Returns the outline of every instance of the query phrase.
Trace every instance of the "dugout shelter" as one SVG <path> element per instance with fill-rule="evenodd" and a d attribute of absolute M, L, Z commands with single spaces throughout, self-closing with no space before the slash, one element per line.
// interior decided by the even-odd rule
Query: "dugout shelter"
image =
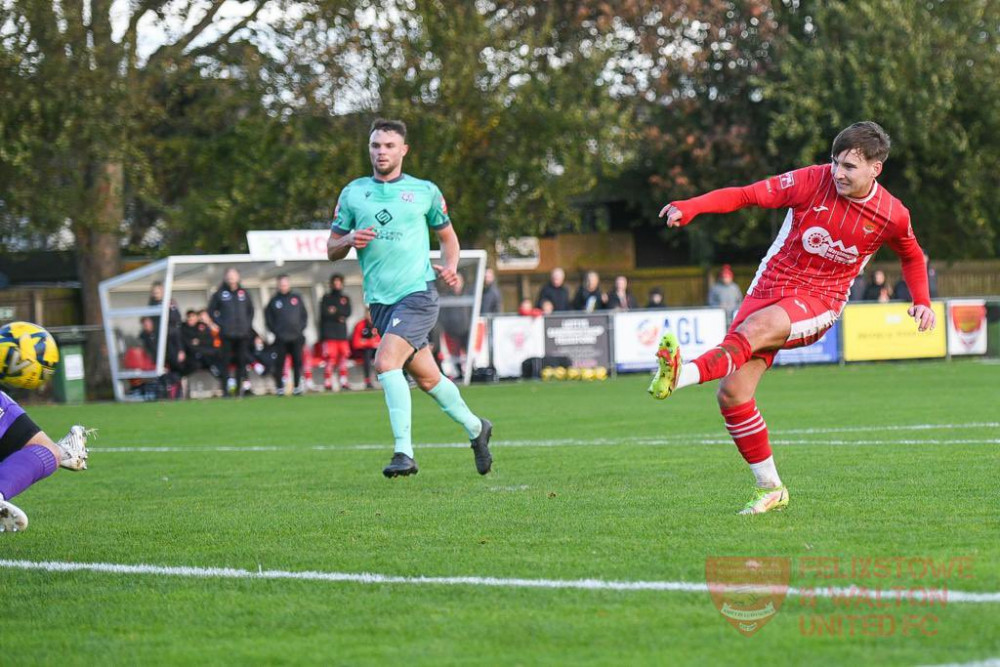
<path fill-rule="evenodd" d="M 360 267 L 354 250 L 343 260 L 331 263 L 326 257 L 327 230 L 256 231 L 248 233 L 249 254 L 170 256 L 101 282 L 99 287 L 108 357 L 116 400 L 143 400 L 129 392 L 131 383 L 152 380 L 164 373 L 168 328 L 159 325 L 154 369 L 136 369 L 126 362 L 126 352 L 140 343 L 141 319 L 148 316 L 167 323 L 171 301 L 175 301 L 183 319 L 186 310 L 203 310 L 222 282 L 226 269 L 233 267 L 240 271 L 242 285 L 250 294 L 254 307 L 254 329 L 269 343 L 270 337 L 264 323 L 264 308 L 276 290 L 276 280 L 279 275 L 288 274 L 293 290 L 302 295 L 309 315 L 305 336 L 307 346 L 317 342 L 317 312 L 320 301 L 328 288 L 331 274 L 339 273 L 344 276 L 344 290 L 352 299 L 352 314 L 348 321 L 349 330 L 365 313 Z M 484 249 L 461 250 L 459 269 L 465 283 L 463 293 L 456 295 L 439 282 L 442 322 L 468 322 L 468 327 L 458 327 L 464 337 L 464 351 L 471 350 L 479 314 L 487 255 Z M 473 354 L 454 354 L 457 371 L 466 385 L 471 379 Z M 160 305 L 149 305 L 151 287 L 156 281 L 163 284 L 163 299 Z M 432 264 L 440 259 L 440 252 L 431 251 Z"/>

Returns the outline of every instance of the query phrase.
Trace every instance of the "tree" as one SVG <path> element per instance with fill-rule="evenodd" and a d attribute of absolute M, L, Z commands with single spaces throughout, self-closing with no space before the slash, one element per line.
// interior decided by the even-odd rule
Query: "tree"
<path fill-rule="evenodd" d="M 429 1 L 425 2 L 359 2 L 353 12 L 320 10 L 310 22 L 327 27 L 339 39 L 327 38 L 315 57 L 320 64 L 337 63 L 340 70 L 355 73 L 351 81 L 339 80 L 336 85 L 352 93 L 330 101 L 370 119 L 376 115 L 403 118 L 408 124 L 413 149 L 406 170 L 437 181 L 445 194 L 460 234 L 490 238 L 521 233 L 543 233 L 574 226 L 580 217 L 573 204 L 594 188 L 600 175 L 614 170 L 622 150 L 622 106 L 598 85 L 608 52 L 604 45 L 612 31 L 609 9 L 591 11 L 589 6 L 603 3 L 499 2 L 456 3 Z M 363 141 L 368 127 L 356 139 Z"/>
<path fill-rule="evenodd" d="M 650 240 L 657 239 L 679 259 L 707 265 L 723 252 L 727 260 L 756 254 L 756 249 L 771 237 L 768 215 L 749 211 L 737 215 L 705 220 L 703 224 L 668 232 L 656 218 L 658 210 L 670 200 L 688 197 L 714 188 L 745 183 L 772 170 L 770 157 L 765 150 L 770 105 L 763 95 L 762 83 L 776 71 L 774 52 L 783 35 L 770 2 L 763 0 L 691 0 L 674 2 L 632 3 L 634 10 L 620 31 L 631 36 L 627 50 L 610 63 L 608 75 L 613 81 L 612 94 L 630 100 L 630 134 L 635 137 L 635 151 L 621 178 L 606 183 L 607 191 L 627 201 L 636 218 L 637 233 Z"/>
<path fill-rule="evenodd" d="M 68 227 L 75 241 L 82 286 L 84 322 L 94 324 L 102 322 L 97 283 L 118 273 L 128 190 L 141 191 L 148 175 L 143 168 L 149 162 L 139 149 L 138 132 L 149 109 L 150 81 L 188 69 L 211 67 L 214 57 L 240 43 L 253 43 L 255 21 L 268 1 L 227 3 L 223 0 L 190 0 L 181 4 L 160 0 L 141 0 L 130 5 L 128 16 L 113 15 L 110 0 L 58 3 L 47 0 L 7 0 L 0 5 L 0 25 L 5 26 L 0 42 L 0 87 L 11 94 L 0 110 L 0 188 L 4 220 L 27 221 L 36 232 L 48 232 Z M 140 24 L 157 24 L 168 36 L 145 60 L 139 49 Z M 88 346 L 88 379 L 95 384 L 105 380 L 107 370 L 97 345 Z M 237 10 L 238 15 L 224 20 L 222 10 Z"/>
<path fill-rule="evenodd" d="M 861 119 L 873 119 L 885 127 L 894 141 L 881 181 L 910 208 L 918 238 L 933 256 L 944 258 L 994 257 L 1000 254 L 1000 192 L 996 187 L 996 175 L 1000 169 L 1000 112 L 996 104 L 1000 91 L 1000 5 L 992 0 L 909 2 L 863 0 L 858 2 L 806 2 L 785 8 L 783 18 L 790 27 L 790 36 L 780 53 L 780 76 L 766 85 L 767 96 L 775 101 L 770 136 L 771 153 L 786 166 L 828 160 L 829 145 L 838 130 Z"/>

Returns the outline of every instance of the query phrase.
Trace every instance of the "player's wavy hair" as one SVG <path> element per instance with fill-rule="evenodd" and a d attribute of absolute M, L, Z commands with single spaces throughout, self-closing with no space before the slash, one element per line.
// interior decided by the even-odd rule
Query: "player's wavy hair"
<path fill-rule="evenodd" d="M 851 125 L 840 132 L 834 140 L 832 146 L 832 156 L 837 156 L 845 151 L 857 150 L 867 161 L 887 161 L 891 145 L 890 137 L 882 127 L 873 121 L 862 121 Z"/>
<path fill-rule="evenodd" d="M 377 118 L 372 123 L 369 135 L 376 131 L 390 131 L 400 134 L 405 141 L 407 130 L 405 123 L 400 120 L 394 120 L 381 118 Z"/>

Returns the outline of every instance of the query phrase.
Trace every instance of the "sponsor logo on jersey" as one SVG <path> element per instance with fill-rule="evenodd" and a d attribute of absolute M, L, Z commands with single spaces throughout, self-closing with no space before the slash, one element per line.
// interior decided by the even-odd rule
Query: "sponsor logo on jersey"
<path fill-rule="evenodd" d="M 804 232 L 802 238 L 802 244 L 806 252 L 819 256 L 834 262 L 845 264 L 853 264 L 858 261 L 859 253 L 855 246 L 847 247 L 839 240 L 834 240 L 829 231 L 822 227 L 814 226 Z"/>
<path fill-rule="evenodd" d="M 794 174 L 790 172 L 779 176 L 779 185 L 781 189 L 787 189 L 795 185 Z"/>
<path fill-rule="evenodd" d="M 390 212 L 386 209 L 381 209 L 375 216 L 376 221 L 383 225 L 383 226 L 389 223 L 393 218 Z"/>

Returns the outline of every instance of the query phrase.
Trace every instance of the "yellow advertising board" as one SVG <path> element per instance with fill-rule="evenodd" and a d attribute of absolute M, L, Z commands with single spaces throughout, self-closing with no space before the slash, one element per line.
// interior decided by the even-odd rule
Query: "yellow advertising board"
<path fill-rule="evenodd" d="M 945 357 L 947 350 L 947 322 L 944 302 L 931 302 L 938 323 L 933 331 L 918 332 L 916 322 L 906 313 L 910 304 L 901 302 L 881 304 L 850 304 L 846 306 L 842 318 L 843 357 L 845 361 L 889 360 Z"/>

